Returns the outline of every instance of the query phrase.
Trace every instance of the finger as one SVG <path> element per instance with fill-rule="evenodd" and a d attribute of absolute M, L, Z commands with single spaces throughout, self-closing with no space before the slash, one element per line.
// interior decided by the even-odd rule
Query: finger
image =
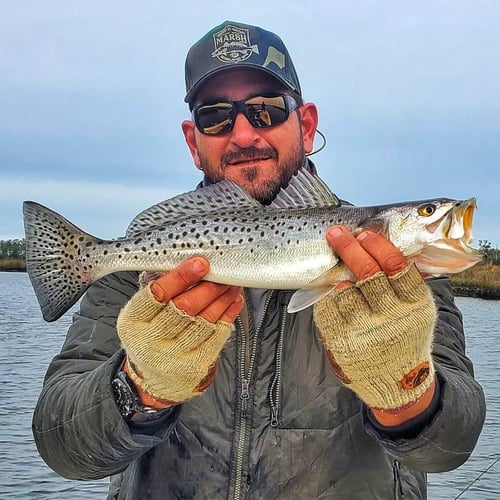
<path fill-rule="evenodd" d="M 333 251 L 337 254 L 358 280 L 363 280 L 379 272 L 381 269 L 377 262 L 361 245 L 359 241 L 343 226 L 332 226 L 327 232 L 327 241 Z"/>
<path fill-rule="evenodd" d="M 220 320 L 232 323 L 243 307 L 242 292 L 242 288 L 234 286 L 229 288 L 228 290 L 211 303 L 203 310 L 198 315 L 212 323 L 214 323 Z"/>
<path fill-rule="evenodd" d="M 220 321 L 224 321 L 230 323 L 234 323 L 237 317 L 241 312 L 244 306 L 244 299 L 242 294 L 239 294 L 233 302 L 229 306 L 224 313 L 220 316 Z"/>
<path fill-rule="evenodd" d="M 364 231 L 357 236 L 357 240 L 361 245 L 377 262 L 384 273 L 391 276 L 398 274 L 406 268 L 408 264 L 407 260 L 400 250 L 396 247 L 386 238 L 379 234 L 368 231 Z"/>
<path fill-rule="evenodd" d="M 340 282 L 334 288 L 336 292 L 339 292 L 354 285 L 355 284 L 351 281 L 349 280 L 345 280 Z"/>
<path fill-rule="evenodd" d="M 183 292 L 172 299 L 177 308 L 190 315 L 198 315 L 224 294 L 230 287 L 227 285 L 219 284 L 207 281 L 203 281 Z"/>
<path fill-rule="evenodd" d="M 151 291 L 156 299 L 160 302 L 166 303 L 198 282 L 209 272 L 209 263 L 206 259 L 199 257 L 195 257 L 184 262 L 166 274 L 157 279 L 151 286 Z"/>

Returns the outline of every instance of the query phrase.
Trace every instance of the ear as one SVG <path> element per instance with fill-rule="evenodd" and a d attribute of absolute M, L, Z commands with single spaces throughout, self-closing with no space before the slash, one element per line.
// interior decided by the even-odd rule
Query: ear
<path fill-rule="evenodd" d="M 304 147 L 306 153 L 310 153 L 313 149 L 314 142 L 314 138 L 318 123 L 318 112 L 315 104 L 311 103 L 304 103 L 299 109 L 301 120 L 301 124 L 303 137 Z"/>
<path fill-rule="evenodd" d="M 184 136 L 194 162 L 197 168 L 199 169 L 201 168 L 201 164 L 198 152 L 198 149 L 196 141 L 196 129 L 194 121 L 188 120 L 184 120 L 181 125 Z"/>

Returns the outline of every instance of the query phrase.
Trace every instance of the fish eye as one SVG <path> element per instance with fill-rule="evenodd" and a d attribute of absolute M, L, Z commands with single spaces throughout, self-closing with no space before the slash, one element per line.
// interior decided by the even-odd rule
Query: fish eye
<path fill-rule="evenodd" d="M 426 217 L 428 217 L 434 214 L 436 210 L 436 205 L 429 203 L 430 204 L 425 204 L 419 207 L 418 210 L 419 215 Z"/>

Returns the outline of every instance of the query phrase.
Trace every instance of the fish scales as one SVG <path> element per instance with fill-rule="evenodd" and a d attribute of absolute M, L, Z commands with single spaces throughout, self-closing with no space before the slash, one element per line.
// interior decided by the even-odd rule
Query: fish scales
<path fill-rule="evenodd" d="M 103 245 L 94 245 L 88 252 L 90 261 L 105 273 L 115 270 L 140 270 L 159 271 L 174 267 L 187 258 L 196 255 L 202 255 L 211 262 L 211 271 L 207 279 L 228 284 L 238 284 L 244 286 L 260 286 L 265 278 L 273 288 L 300 288 L 333 266 L 337 260 L 326 243 L 325 234 L 330 220 L 325 221 L 323 215 L 318 210 L 316 220 L 303 210 L 296 210 L 297 214 L 292 211 L 277 211 L 272 216 L 266 210 L 259 213 L 243 212 L 209 221 L 194 219 L 185 220 L 159 230 L 147 232 L 137 238 L 107 242 Z"/>
<path fill-rule="evenodd" d="M 334 210 L 330 208 L 282 210 L 238 211 L 224 217 L 216 217 L 212 220 L 193 218 L 179 221 L 174 225 L 145 233 L 132 240 L 109 242 L 106 257 L 101 256 L 101 247 L 94 247 L 92 254 L 94 260 L 100 259 L 100 266 L 106 273 L 118 270 L 162 271 L 176 266 L 189 257 L 202 255 L 212 263 L 207 279 L 221 283 L 251 287 L 260 287 L 265 280 L 269 287 L 279 289 L 296 289 L 304 287 L 311 281 L 316 279 L 336 264 L 338 260 L 327 244 L 325 236 L 327 228 L 333 224 L 342 224 L 354 229 L 357 221 L 368 218 L 376 211 L 365 207 L 352 207 L 347 210 L 340 207 Z"/>
<path fill-rule="evenodd" d="M 210 272 L 205 278 L 214 282 L 251 287 L 297 290 L 289 306 L 291 312 L 307 307 L 329 292 L 339 280 L 353 278 L 349 271 L 327 245 L 325 235 L 329 226 L 340 223 L 356 233 L 368 229 L 384 234 L 425 273 L 435 275 L 462 270 L 481 260 L 481 254 L 469 246 L 475 199 L 460 201 L 445 199 L 419 201 L 369 207 L 342 206 L 322 180 L 301 169 L 269 206 L 263 206 L 229 180 L 189 193 L 183 194 L 149 208 L 134 218 L 127 231 L 126 237 L 113 240 L 103 240 L 86 233 L 55 212 L 34 202 L 24 202 L 27 270 L 45 319 L 53 322 L 76 302 L 88 286 L 107 274 L 123 270 L 146 271 L 168 271 L 189 257 L 196 255 L 205 256 L 210 262 Z"/>

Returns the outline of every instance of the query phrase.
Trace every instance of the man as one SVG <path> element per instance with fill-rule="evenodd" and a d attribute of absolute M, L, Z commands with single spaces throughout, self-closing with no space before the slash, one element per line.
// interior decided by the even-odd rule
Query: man
<path fill-rule="evenodd" d="M 34 416 L 34 435 L 41 455 L 53 469 L 66 478 L 93 479 L 112 476 L 109 499 L 179 498 L 352 499 L 425 498 L 427 473 L 451 470 L 466 461 L 478 438 L 485 415 L 484 395 L 473 377 L 472 366 L 465 354 L 462 322 L 446 278 L 425 281 L 394 246 L 380 235 L 366 231 L 355 237 L 343 227 L 332 226 L 326 239 L 358 281 L 339 283 L 334 292 L 313 306 L 292 315 L 286 312 L 292 291 L 249 290 L 203 281 L 211 263 L 196 256 L 160 277 L 146 276 L 139 286 L 137 273 L 124 272 L 106 277 L 89 289 L 74 320 L 61 353 L 51 362 Z M 195 164 L 203 172 L 205 185 L 230 178 L 262 203 L 269 203 L 300 167 L 316 172 L 306 155 L 312 150 L 318 117 L 315 105 L 303 102 L 298 78 L 286 47 L 276 35 L 255 26 L 226 22 L 214 28 L 189 50 L 186 62 L 186 99 L 193 116 L 181 125 Z"/>

